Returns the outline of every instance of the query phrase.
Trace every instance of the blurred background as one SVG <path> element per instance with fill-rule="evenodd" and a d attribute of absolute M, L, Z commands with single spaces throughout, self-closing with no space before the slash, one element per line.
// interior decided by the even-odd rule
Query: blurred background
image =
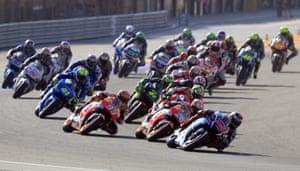
<path fill-rule="evenodd" d="M 229 13 L 260 10 L 267 9 L 274 9 L 274 15 L 282 16 L 282 10 L 291 9 L 299 10 L 300 4 L 300 0 L 0 0 L 0 23 L 6 23 L 27 21 L 46 20 L 72 18 L 94 16 L 112 15 L 121 14 L 127 14 L 141 12 L 157 11 L 162 10 L 167 10 L 170 17 L 176 17 L 182 14 L 186 14 L 190 16 L 196 16 L 211 15 L 223 13 Z M 291 4 L 288 6 L 285 4 Z"/>

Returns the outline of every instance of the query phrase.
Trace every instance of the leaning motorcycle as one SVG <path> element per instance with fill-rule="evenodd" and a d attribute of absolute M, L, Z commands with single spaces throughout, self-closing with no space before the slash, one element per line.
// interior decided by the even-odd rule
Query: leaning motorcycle
<path fill-rule="evenodd" d="M 119 63 L 122 56 L 122 52 L 121 49 L 124 43 L 125 41 L 126 43 L 126 39 L 124 38 L 120 40 L 119 40 L 115 46 L 115 49 L 113 61 L 114 66 L 113 73 L 116 74 L 119 72 Z"/>
<path fill-rule="evenodd" d="M 136 133 L 136 137 L 139 138 L 145 138 L 149 141 L 155 141 L 158 139 L 166 137 L 170 135 L 174 132 L 175 129 L 179 128 L 181 124 L 185 122 L 187 117 L 182 111 L 182 110 L 177 109 L 179 108 L 174 106 L 169 108 L 164 108 L 153 111 L 150 115 L 149 114 L 142 123 L 139 130 Z"/>
<path fill-rule="evenodd" d="M 150 68 L 147 74 L 147 77 L 150 78 L 162 78 L 166 71 L 166 70 L 170 56 L 162 52 L 157 54 L 153 57 L 153 58 L 150 64 Z"/>
<path fill-rule="evenodd" d="M 168 147 L 173 148 L 179 147 L 184 150 L 188 151 L 205 146 L 209 147 L 218 148 L 217 145 L 216 138 L 211 134 L 211 130 L 219 126 L 216 124 L 219 124 L 216 117 L 213 119 L 208 119 L 205 117 L 198 119 L 196 125 L 195 122 L 185 128 L 180 128 L 174 131 L 174 132 L 175 133 L 168 137 L 167 141 L 166 142 Z M 215 136 L 224 136 L 224 132 L 220 132 Z M 208 123 L 208 126 L 202 126 L 206 124 L 204 123 Z M 218 149 L 218 151 L 224 150 L 222 149 Z"/>
<path fill-rule="evenodd" d="M 131 71 L 132 71 L 136 68 L 139 62 L 139 59 L 140 51 L 133 42 L 132 44 L 128 45 L 122 52 L 122 56 L 120 60 L 119 61 L 119 68 L 118 77 L 120 78 L 124 77 L 127 78 Z"/>
<path fill-rule="evenodd" d="M 283 37 L 277 36 L 272 41 L 270 45 L 272 52 L 271 60 L 272 64 L 272 72 L 279 72 L 281 71 L 286 59 L 287 51 L 287 47 L 288 43 Z"/>
<path fill-rule="evenodd" d="M 99 102 L 93 102 L 89 104 L 82 108 L 80 112 L 77 114 L 74 113 L 67 118 L 64 123 L 62 129 L 63 127 L 64 132 L 71 132 L 75 130 L 79 131 L 81 135 L 86 135 L 90 133 L 91 131 L 99 129 L 105 129 L 105 127 L 109 126 L 109 122 L 113 122 L 118 118 L 117 109 L 115 109 L 107 100 L 103 100 Z"/>
<path fill-rule="evenodd" d="M 239 86 L 240 84 L 245 85 L 248 80 L 250 77 L 257 58 L 257 53 L 252 49 L 248 47 L 247 47 L 243 49 L 242 48 L 238 56 L 238 61 L 236 74 L 236 85 Z"/>
<path fill-rule="evenodd" d="M 201 72 L 200 75 L 202 75 L 206 80 L 206 84 L 205 89 L 208 89 L 213 86 L 216 82 L 216 76 L 219 69 L 219 68 L 212 60 L 207 57 L 205 58 L 201 58 L 200 61 Z"/>
<path fill-rule="evenodd" d="M 40 62 L 36 60 L 37 61 L 32 62 L 23 69 L 18 75 L 14 84 L 14 89 L 13 98 L 18 98 L 23 95 L 30 92 L 31 91 L 36 88 L 38 84 L 39 84 L 43 77 L 44 71 L 45 73 L 44 68 Z"/>
<path fill-rule="evenodd" d="M 68 108 L 72 111 L 73 111 L 78 100 L 77 99 L 76 94 L 74 90 L 76 86 L 76 82 L 74 80 L 68 79 L 60 79 L 57 84 L 54 85 L 49 89 L 45 92 L 40 101 L 38 106 L 36 107 L 35 112 L 36 115 L 41 118 L 45 118 L 47 116 L 55 113 L 62 109 L 64 107 Z"/>
<path fill-rule="evenodd" d="M 16 52 L 9 58 L 8 63 L 4 71 L 4 79 L 2 84 L 2 88 L 12 88 L 13 84 L 14 84 L 14 80 L 15 78 L 18 74 L 19 73 L 25 58 L 23 52 Z"/>
<path fill-rule="evenodd" d="M 155 101 L 157 101 L 160 95 L 161 90 L 161 86 L 156 82 L 151 82 L 151 81 L 140 87 L 136 87 L 133 93 L 132 94 L 130 99 L 128 103 L 129 109 L 129 111 L 125 118 L 125 122 L 127 123 L 131 123 L 134 120 L 140 118 L 144 116 L 148 113 L 148 111 L 152 106 Z"/>

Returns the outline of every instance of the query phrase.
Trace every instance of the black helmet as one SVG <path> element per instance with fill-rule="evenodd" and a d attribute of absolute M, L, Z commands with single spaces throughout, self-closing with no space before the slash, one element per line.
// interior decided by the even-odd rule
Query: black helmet
<path fill-rule="evenodd" d="M 86 60 L 87 62 L 88 67 L 92 68 L 96 66 L 97 64 L 97 60 L 95 55 L 89 54 Z"/>
<path fill-rule="evenodd" d="M 104 52 L 100 53 L 100 54 L 98 58 L 99 63 L 104 64 L 108 63 L 110 59 L 110 57 L 108 53 Z"/>
<path fill-rule="evenodd" d="M 40 54 L 41 54 L 40 57 L 40 61 L 44 64 L 48 64 L 46 63 L 50 62 L 51 58 L 50 54 L 51 56 L 51 54 L 49 49 L 45 47 L 43 49 L 42 47 Z"/>

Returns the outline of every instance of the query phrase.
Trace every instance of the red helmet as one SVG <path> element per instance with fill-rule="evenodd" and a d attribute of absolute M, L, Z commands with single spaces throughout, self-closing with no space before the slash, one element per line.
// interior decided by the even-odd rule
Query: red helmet
<path fill-rule="evenodd" d="M 118 97 L 123 103 L 127 103 L 129 100 L 131 95 L 130 94 L 127 90 L 120 90 L 118 93 Z"/>

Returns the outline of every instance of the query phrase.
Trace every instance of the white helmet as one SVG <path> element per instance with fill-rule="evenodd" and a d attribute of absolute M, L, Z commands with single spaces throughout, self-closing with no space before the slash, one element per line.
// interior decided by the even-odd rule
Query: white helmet
<path fill-rule="evenodd" d="M 132 34 L 135 30 L 134 26 L 132 25 L 127 25 L 125 29 L 126 33 L 128 33 Z"/>

